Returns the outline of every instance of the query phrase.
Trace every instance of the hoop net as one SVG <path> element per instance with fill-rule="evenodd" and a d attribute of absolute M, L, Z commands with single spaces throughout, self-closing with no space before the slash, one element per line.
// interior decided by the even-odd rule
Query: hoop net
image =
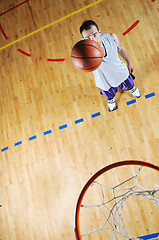
<path fill-rule="evenodd" d="M 124 161 L 109 165 L 95 174 L 86 184 L 79 197 L 77 204 L 75 216 L 75 232 L 77 240 L 86 239 L 122 239 L 139 239 L 137 236 L 148 234 L 150 232 L 158 232 L 159 210 L 159 167 L 142 161 Z"/>

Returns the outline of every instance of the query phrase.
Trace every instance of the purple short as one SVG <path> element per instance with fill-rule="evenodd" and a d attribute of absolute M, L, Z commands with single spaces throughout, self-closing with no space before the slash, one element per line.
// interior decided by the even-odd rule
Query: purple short
<path fill-rule="evenodd" d="M 122 90 L 129 90 L 133 87 L 134 83 L 133 84 L 133 79 L 130 74 L 127 79 L 121 83 L 118 87 L 112 87 L 107 91 L 105 91 L 101 89 L 100 90 L 105 97 L 109 100 L 115 97 L 115 96 L 117 92 L 117 88 L 118 88 Z"/>

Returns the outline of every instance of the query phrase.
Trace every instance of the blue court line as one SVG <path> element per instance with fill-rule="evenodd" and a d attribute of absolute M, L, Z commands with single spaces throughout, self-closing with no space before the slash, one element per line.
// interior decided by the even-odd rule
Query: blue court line
<path fill-rule="evenodd" d="M 159 232 L 157 233 L 151 234 L 139 237 L 138 238 L 146 240 L 147 239 L 157 238 L 159 236 Z"/>
<path fill-rule="evenodd" d="M 22 141 L 18 141 L 20 142 L 15 143 L 15 146 L 19 146 L 18 145 L 22 144 Z"/>
<path fill-rule="evenodd" d="M 152 93 L 145 95 L 145 99 L 155 96 L 155 94 L 153 91 Z M 99 112 L 96 113 L 91 115 L 92 117 L 93 118 L 94 118 L 101 115 L 101 113 Z M 136 99 L 135 99 L 133 100 L 132 100 L 128 102 L 127 101 L 127 105 L 132 105 L 130 104 L 136 103 Z M 66 128 L 67 128 L 67 124 L 63 124 L 65 125 L 59 126 L 59 130 Z M 84 121 L 82 117 L 81 119 L 76 120 L 75 123 L 76 124 L 77 124 Z M 52 133 L 52 131 L 50 130 L 46 131 L 45 130 L 44 135 L 46 135 Z M 37 138 L 37 136 L 35 135 L 31 137 L 30 136 L 29 141 L 30 141 Z M 15 146 L 17 146 L 23 143 L 21 142 L 23 141 L 20 141 L 16 143 L 15 142 Z M 1 151 L 2 152 L 6 151 L 7 149 L 8 151 L 8 147 L 4 147 L 6 148 L 2 148 Z M 117 106 L 115 110 L 119 108 Z M 111 112 L 110 109 L 109 112 Z"/>
<path fill-rule="evenodd" d="M 5 152 L 4 151 L 8 150 L 8 147 L 4 147 L 6 148 L 1 149 L 1 152 Z"/>
<path fill-rule="evenodd" d="M 67 124 L 63 124 L 65 125 L 59 126 L 59 130 L 66 128 L 67 128 Z"/>
<path fill-rule="evenodd" d="M 29 141 L 36 139 L 38 137 L 35 135 L 31 137 L 30 136 Z"/>
<path fill-rule="evenodd" d="M 76 124 L 77 124 L 84 121 L 82 117 L 81 119 L 76 120 L 75 123 Z"/>
<path fill-rule="evenodd" d="M 152 93 L 145 95 L 145 99 L 155 96 L 155 93 L 153 91 Z"/>
<path fill-rule="evenodd" d="M 44 135 L 46 135 L 52 133 L 52 131 L 50 130 L 46 131 L 45 130 Z"/>
<path fill-rule="evenodd" d="M 136 99 L 134 99 L 125 103 L 128 105 L 132 105 L 130 104 L 136 103 Z"/>
<path fill-rule="evenodd" d="M 91 115 L 92 117 L 93 118 L 94 118 L 101 115 L 101 113 L 99 112 L 96 113 Z"/>

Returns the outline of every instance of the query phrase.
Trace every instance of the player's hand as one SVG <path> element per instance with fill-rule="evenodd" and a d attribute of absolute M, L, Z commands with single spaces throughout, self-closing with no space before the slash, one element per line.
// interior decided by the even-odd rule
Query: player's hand
<path fill-rule="evenodd" d="M 130 73 L 133 73 L 134 69 L 133 64 L 130 62 L 128 62 L 128 69 Z"/>

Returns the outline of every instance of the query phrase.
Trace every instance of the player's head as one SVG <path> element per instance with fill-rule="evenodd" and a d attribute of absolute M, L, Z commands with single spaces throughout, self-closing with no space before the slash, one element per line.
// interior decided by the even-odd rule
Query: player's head
<path fill-rule="evenodd" d="M 99 44 L 101 44 L 101 40 L 100 37 L 101 33 L 100 29 L 99 29 L 97 24 L 92 20 L 87 20 L 83 22 L 80 28 L 80 32 L 82 36 L 83 39 L 90 39 L 95 41 Z"/>

